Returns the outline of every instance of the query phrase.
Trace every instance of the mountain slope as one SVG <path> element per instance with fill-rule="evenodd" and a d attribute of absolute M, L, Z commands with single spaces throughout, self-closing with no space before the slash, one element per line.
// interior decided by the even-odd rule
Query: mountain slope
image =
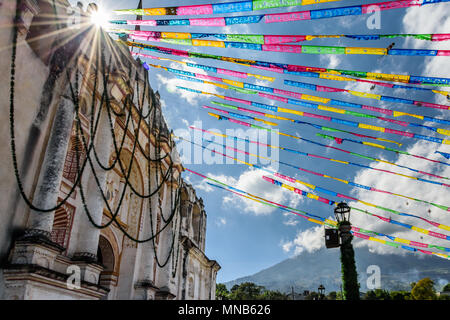
<path fill-rule="evenodd" d="M 240 278 L 226 283 L 229 289 L 235 284 L 246 282 L 252 282 L 264 286 L 268 289 L 290 292 L 292 285 L 297 293 L 304 290 L 317 291 L 317 287 L 322 283 L 325 287 L 327 292 L 340 290 L 341 276 L 340 253 L 339 249 L 323 249 L 312 253 L 304 252 L 297 256 L 283 261 L 275 265 L 250 276 Z M 381 273 L 381 288 L 391 290 L 410 289 L 410 283 L 415 282 L 425 277 L 429 277 L 435 282 L 437 290 L 450 281 L 450 261 L 436 257 L 410 254 L 402 256 L 398 255 L 383 255 L 372 253 L 365 249 L 355 249 L 355 256 L 361 293 L 367 291 L 366 280 L 371 273 L 367 274 L 367 267 L 371 265 L 379 266 Z"/>

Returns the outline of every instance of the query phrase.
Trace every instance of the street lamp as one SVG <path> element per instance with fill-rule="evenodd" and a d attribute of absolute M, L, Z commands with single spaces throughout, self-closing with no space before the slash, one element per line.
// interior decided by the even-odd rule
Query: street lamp
<path fill-rule="evenodd" d="M 318 287 L 319 299 L 319 300 L 323 300 L 324 298 L 325 288 L 322 284 Z"/>
<path fill-rule="evenodd" d="M 357 274 L 352 243 L 351 244 L 353 237 L 351 233 L 350 213 L 351 209 L 345 202 L 340 202 L 334 210 L 334 214 L 338 224 L 337 224 L 340 240 L 341 262 L 341 266 L 343 290 L 343 298 L 346 300 L 359 300 L 359 285 L 357 281 Z"/>
<path fill-rule="evenodd" d="M 340 202 L 336 207 L 334 210 L 335 217 L 338 222 L 339 223 L 343 222 L 347 222 L 350 223 L 350 207 L 344 202 Z"/>

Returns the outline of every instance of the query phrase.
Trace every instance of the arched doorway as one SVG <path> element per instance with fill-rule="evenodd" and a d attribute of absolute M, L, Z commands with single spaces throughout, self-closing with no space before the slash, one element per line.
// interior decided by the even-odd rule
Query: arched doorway
<path fill-rule="evenodd" d="M 113 247 L 109 241 L 101 234 L 99 240 L 98 253 L 97 251 L 98 262 L 104 266 L 104 270 L 101 272 L 99 284 L 104 287 L 111 289 L 108 295 L 103 298 L 105 299 L 111 299 L 115 294 L 115 288 L 117 284 L 117 274 L 114 272 L 116 264 L 116 259 Z"/>

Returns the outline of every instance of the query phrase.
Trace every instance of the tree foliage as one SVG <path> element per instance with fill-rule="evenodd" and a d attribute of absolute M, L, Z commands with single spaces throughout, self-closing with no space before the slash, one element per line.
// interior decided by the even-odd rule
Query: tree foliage
<path fill-rule="evenodd" d="M 422 279 L 415 284 L 411 291 L 411 295 L 414 300 L 433 300 L 437 298 L 436 293 L 434 287 L 434 283 L 429 277 Z"/>
<path fill-rule="evenodd" d="M 216 295 L 217 299 L 230 300 L 288 300 L 290 295 L 278 291 L 266 290 L 264 286 L 259 286 L 254 283 L 250 282 L 245 282 L 243 283 L 234 285 L 229 292 L 224 284 L 217 284 L 216 289 Z"/>

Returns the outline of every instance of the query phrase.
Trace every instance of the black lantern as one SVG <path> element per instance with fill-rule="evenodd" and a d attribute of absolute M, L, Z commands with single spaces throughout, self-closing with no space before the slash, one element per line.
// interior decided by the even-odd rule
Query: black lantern
<path fill-rule="evenodd" d="M 325 240 L 326 248 L 335 248 L 340 246 L 339 236 L 338 229 L 325 228 Z"/>
<path fill-rule="evenodd" d="M 349 222 L 350 220 L 350 207 L 344 202 L 340 202 L 334 210 L 334 212 L 336 219 L 339 222 L 337 223 L 344 222 Z"/>
<path fill-rule="evenodd" d="M 325 288 L 322 284 L 318 287 L 319 299 L 322 300 L 325 292 Z"/>

